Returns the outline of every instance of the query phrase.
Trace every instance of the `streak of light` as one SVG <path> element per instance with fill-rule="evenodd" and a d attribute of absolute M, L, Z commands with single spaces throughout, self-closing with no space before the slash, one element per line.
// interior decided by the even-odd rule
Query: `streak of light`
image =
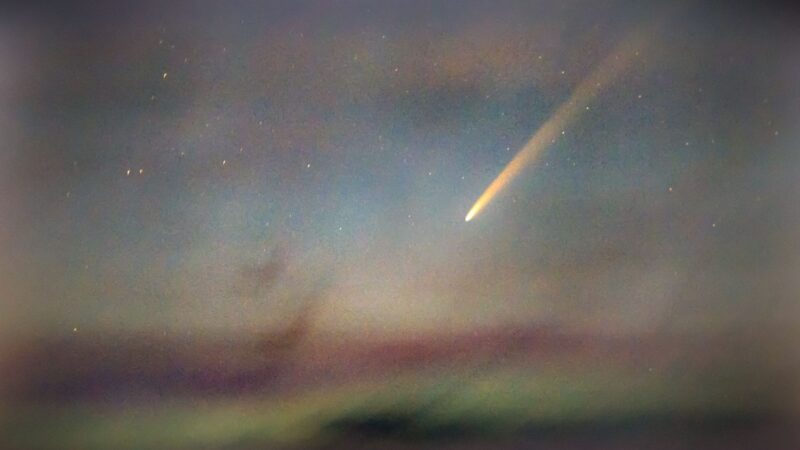
<path fill-rule="evenodd" d="M 537 161 L 545 149 L 562 135 L 566 127 L 576 120 L 592 100 L 623 73 L 640 53 L 644 45 L 645 40 L 642 32 L 636 32 L 624 40 L 581 81 L 570 96 L 537 131 L 491 183 L 474 204 L 465 217 L 465 221 L 469 222 L 487 206 L 500 192 L 526 168 Z"/>

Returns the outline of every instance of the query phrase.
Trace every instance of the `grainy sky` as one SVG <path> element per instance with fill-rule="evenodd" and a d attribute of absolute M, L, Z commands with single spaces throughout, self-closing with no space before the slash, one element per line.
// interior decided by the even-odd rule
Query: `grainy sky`
<path fill-rule="evenodd" d="M 798 36 L 793 17 L 773 8 L 696 2 L 665 10 L 644 1 L 554 2 L 146 2 L 6 7 L 0 19 L 0 182 L 3 294 L 13 327 L 59 334 L 86 329 L 151 330 L 195 329 L 237 331 L 278 327 L 311 298 L 320 304 L 316 324 L 320 330 L 399 332 L 542 323 L 568 328 L 636 332 L 661 329 L 727 330 L 786 321 L 789 301 L 797 295 L 797 174 Z M 465 224 L 464 214 L 495 176 L 601 60 L 635 28 L 659 20 L 648 36 L 648 45 L 543 154 L 473 221 Z"/>

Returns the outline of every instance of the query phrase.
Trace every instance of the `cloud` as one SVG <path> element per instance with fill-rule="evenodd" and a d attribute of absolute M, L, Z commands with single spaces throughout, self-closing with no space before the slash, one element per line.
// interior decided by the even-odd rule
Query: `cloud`
<path fill-rule="evenodd" d="M 259 293 L 273 288 L 277 283 L 286 271 L 288 263 L 288 253 L 285 247 L 281 245 L 275 245 L 264 260 L 255 264 L 246 265 L 241 270 L 241 275 L 243 286 L 247 286 L 255 293 Z"/>

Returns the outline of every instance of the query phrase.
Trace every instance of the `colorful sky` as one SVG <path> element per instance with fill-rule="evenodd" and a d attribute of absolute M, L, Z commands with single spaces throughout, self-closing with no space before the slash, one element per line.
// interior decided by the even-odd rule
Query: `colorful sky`
<path fill-rule="evenodd" d="M 658 330 L 732 330 L 794 323 L 790 300 L 797 295 L 797 194 L 798 30 L 793 15 L 768 7 L 697 3 L 662 10 L 647 1 L 606 0 L 597 2 L 247 2 L 8 5 L 0 18 L 0 225 L 3 308 L 9 329 L 59 334 L 95 329 L 142 331 L 221 330 L 228 332 L 277 329 L 312 299 L 316 301 L 315 328 L 326 331 L 400 333 L 537 323 L 622 333 Z M 589 103 L 589 108 L 472 222 L 463 217 L 483 190 L 600 61 L 635 28 L 654 21 L 645 49 L 613 83 Z"/>

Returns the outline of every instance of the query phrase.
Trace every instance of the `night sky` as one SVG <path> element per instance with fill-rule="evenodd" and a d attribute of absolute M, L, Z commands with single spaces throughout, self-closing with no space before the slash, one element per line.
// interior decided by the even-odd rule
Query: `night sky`
<path fill-rule="evenodd" d="M 318 331 L 400 333 L 534 324 L 617 333 L 669 330 L 713 332 L 771 330 L 796 323 L 797 271 L 797 119 L 800 35 L 793 16 L 772 8 L 709 2 L 662 8 L 647 2 L 613 0 L 594 2 L 220 2 L 198 3 L 160 2 L 7 6 L 0 18 L 0 197 L 1 289 L 6 329 L 55 335 L 97 330 L 164 332 L 193 330 L 234 332 L 277 329 L 311 301 L 318 305 L 313 325 Z M 635 29 L 651 22 L 644 50 L 563 130 L 564 134 L 468 224 L 463 217 L 480 194 L 592 69 Z"/>

